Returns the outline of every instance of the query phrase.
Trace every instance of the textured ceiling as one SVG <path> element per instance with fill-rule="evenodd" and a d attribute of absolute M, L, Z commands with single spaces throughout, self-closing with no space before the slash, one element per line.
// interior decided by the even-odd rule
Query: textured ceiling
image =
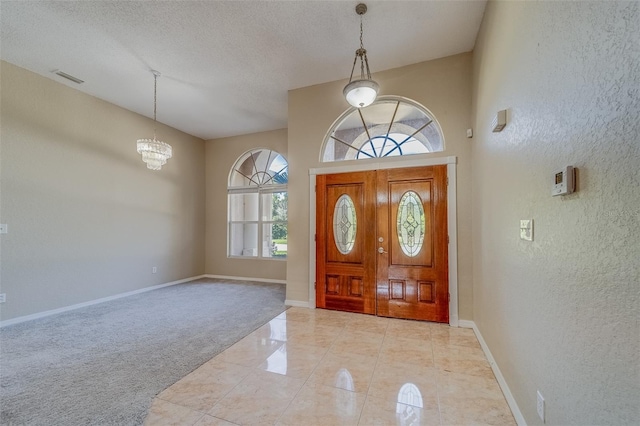
<path fill-rule="evenodd" d="M 0 57 L 4 60 L 145 116 L 153 116 L 153 68 L 163 73 L 158 82 L 158 121 L 204 139 L 210 139 L 287 127 L 287 90 L 348 78 L 356 49 L 359 45 L 359 18 L 354 11 L 357 1 L 11 1 L 0 0 Z M 364 45 L 367 49 L 372 73 L 379 71 L 473 50 L 486 0 L 473 1 L 370 1 L 364 20 Z M 51 73 L 58 69 L 83 80 L 83 84 L 77 85 Z"/>

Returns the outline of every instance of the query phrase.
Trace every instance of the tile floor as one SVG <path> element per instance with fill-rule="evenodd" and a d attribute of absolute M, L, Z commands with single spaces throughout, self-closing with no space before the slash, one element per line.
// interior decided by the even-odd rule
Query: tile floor
<path fill-rule="evenodd" d="M 386 425 L 466 425 L 471 424 L 514 425 L 515 421 L 483 352 L 472 330 L 431 323 L 419 322 L 316 309 L 291 308 L 286 311 L 159 394 L 155 399 L 145 421 L 146 425 Z"/>

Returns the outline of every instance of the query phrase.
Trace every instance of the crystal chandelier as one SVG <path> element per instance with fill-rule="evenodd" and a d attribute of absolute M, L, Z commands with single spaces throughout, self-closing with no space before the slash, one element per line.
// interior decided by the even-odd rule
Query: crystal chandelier
<path fill-rule="evenodd" d="M 156 117 L 157 103 L 157 78 L 161 75 L 159 71 L 151 70 L 154 77 L 154 134 L 153 139 L 141 139 L 137 140 L 137 152 L 141 154 L 143 161 L 147 164 L 147 168 L 153 170 L 161 170 L 162 165 L 166 164 L 167 160 L 172 157 L 172 147 L 168 144 L 156 139 L 156 129 L 157 121 Z"/>
<path fill-rule="evenodd" d="M 343 89 L 343 93 L 348 103 L 353 106 L 359 108 L 366 107 L 374 102 L 379 90 L 379 86 L 371 77 L 367 56 L 367 52 L 363 45 L 363 33 L 362 16 L 367 12 L 367 7 L 363 2 L 356 6 L 356 12 L 360 17 L 360 48 L 356 50 L 354 61 L 349 82 Z M 360 59 L 360 79 L 353 80 L 353 75 L 358 58 Z"/>

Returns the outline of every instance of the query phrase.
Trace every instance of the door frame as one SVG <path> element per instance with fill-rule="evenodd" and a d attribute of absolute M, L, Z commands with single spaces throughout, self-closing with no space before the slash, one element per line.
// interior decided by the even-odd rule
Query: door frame
<path fill-rule="evenodd" d="M 316 259 L 316 243 L 315 239 L 316 223 L 316 175 L 411 167 L 442 165 L 447 165 L 447 215 L 449 242 L 448 251 L 449 279 L 448 283 L 450 296 L 449 307 L 449 325 L 455 327 L 459 326 L 458 309 L 458 275 L 457 252 L 457 208 L 456 204 L 457 194 L 456 169 L 458 157 L 452 156 L 432 158 L 427 155 L 417 155 L 404 157 L 388 158 L 383 161 L 379 159 L 340 162 L 335 165 L 309 169 L 309 298 L 309 307 L 315 309 L 316 304 L 315 289 Z"/>

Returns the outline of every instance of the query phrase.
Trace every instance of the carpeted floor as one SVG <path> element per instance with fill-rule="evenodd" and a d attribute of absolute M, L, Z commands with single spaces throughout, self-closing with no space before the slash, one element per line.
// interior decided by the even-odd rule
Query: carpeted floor
<path fill-rule="evenodd" d="M 285 289 L 283 285 L 204 279 L 160 289 L 0 329 L 0 425 L 141 425 L 154 396 L 226 348 L 285 310 Z"/>

